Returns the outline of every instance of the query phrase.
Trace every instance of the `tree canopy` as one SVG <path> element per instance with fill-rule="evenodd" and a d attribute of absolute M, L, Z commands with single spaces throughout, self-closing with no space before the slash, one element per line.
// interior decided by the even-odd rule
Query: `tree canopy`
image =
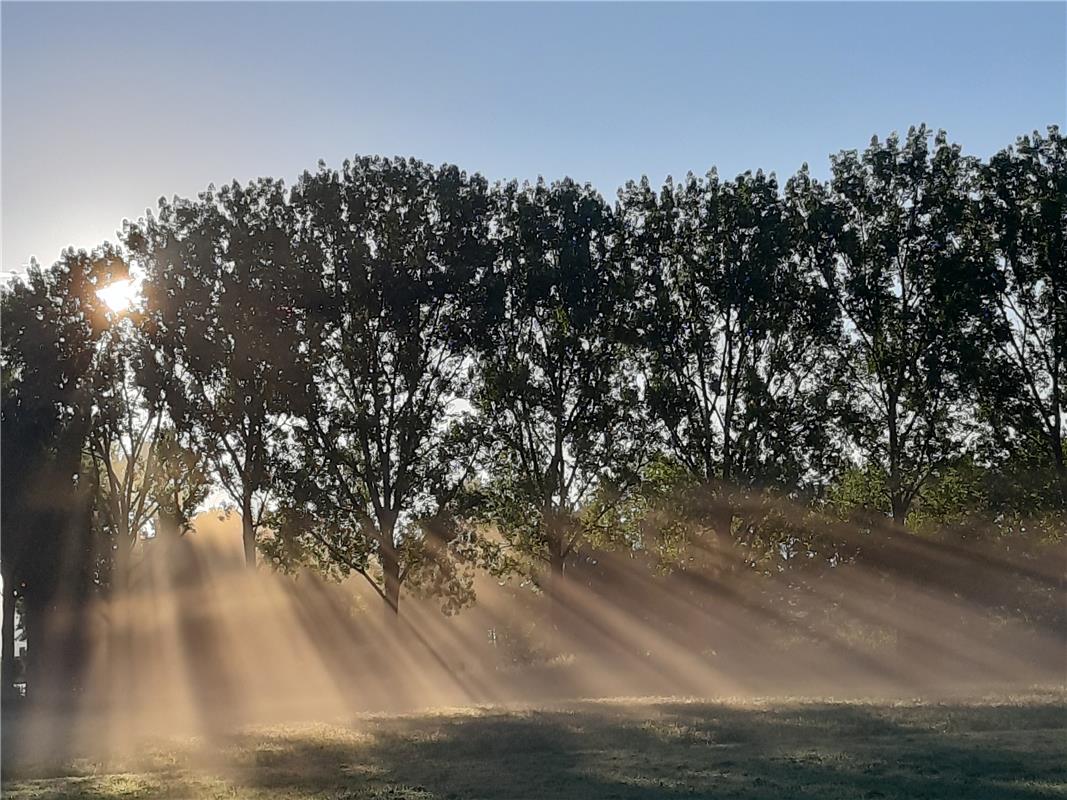
<path fill-rule="evenodd" d="M 122 244 L 66 253 L 49 269 L 34 266 L 2 290 L 3 566 L 5 591 L 22 594 L 31 626 L 50 614 L 61 592 L 78 595 L 104 590 L 123 553 L 158 533 L 183 536 L 196 509 L 222 498 L 241 515 L 244 558 L 254 568 L 258 551 L 277 569 L 366 578 L 394 620 L 404 591 L 435 595 L 449 613 L 472 601 L 474 570 L 519 571 L 545 590 L 585 555 L 609 547 L 668 556 L 710 545 L 731 569 L 780 573 L 817 563 L 827 570 L 871 551 L 840 540 L 832 521 L 865 514 L 864 531 L 886 542 L 926 541 L 939 526 L 983 525 L 991 538 L 1061 540 L 1067 501 L 1064 430 L 1067 419 L 1067 157 L 1059 128 L 1027 136 L 984 161 L 967 155 L 943 133 L 920 126 L 831 157 L 829 180 L 818 180 L 807 167 L 785 180 L 757 170 L 724 180 L 714 170 L 654 187 L 645 177 L 622 186 L 614 203 L 576 180 L 497 183 L 450 165 L 363 156 L 303 174 L 292 188 L 268 177 L 171 200 L 122 230 Z M 128 312 L 109 310 L 97 291 L 132 274 L 142 285 L 141 301 Z"/>

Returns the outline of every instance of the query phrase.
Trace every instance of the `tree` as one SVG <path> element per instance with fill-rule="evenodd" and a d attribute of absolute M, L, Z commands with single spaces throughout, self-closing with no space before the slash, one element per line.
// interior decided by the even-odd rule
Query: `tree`
<path fill-rule="evenodd" d="M 661 430 L 666 454 L 683 468 L 681 486 L 660 498 L 699 526 L 709 525 L 722 546 L 732 545 L 737 490 L 770 488 L 792 494 L 819 480 L 831 451 L 827 413 L 837 385 L 830 353 L 840 329 L 836 310 L 818 277 L 833 255 L 806 231 L 805 210 L 795 199 L 808 179 L 806 171 L 791 182 L 789 204 L 780 199 L 775 177 L 748 173 L 723 183 L 713 170 L 704 180 L 691 176 L 677 188 L 670 180 L 657 196 L 646 181 L 628 184 L 619 195 L 629 257 L 636 273 L 646 276 L 639 293 L 641 313 L 639 326 L 649 409 Z"/>
<path fill-rule="evenodd" d="M 289 491 L 279 512 L 277 555 L 294 554 L 336 574 L 361 573 L 384 599 L 388 612 L 398 613 L 401 584 L 415 578 L 446 596 L 446 606 L 469 597 L 470 577 L 458 563 L 471 554 L 472 536 L 451 512 L 472 470 L 476 438 L 469 433 L 469 360 L 465 352 L 473 316 L 482 305 L 474 293 L 481 274 L 491 265 L 485 180 L 446 165 L 439 169 L 415 160 L 356 158 L 339 172 L 324 168 L 304 176 L 294 193 L 302 261 L 320 281 L 311 298 L 317 335 L 309 341 L 307 357 L 314 377 L 307 413 L 299 428 Z"/>
<path fill-rule="evenodd" d="M 807 201 L 820 225 L 827 215 L 835 215 L 837 262 L 822 273 L 846 321 L 846 341 L 839 354 L 850 390 L 843 421 L 865 464 L 883 472 L 886 500 L 894 522 L 903 526 L 911 505 L 933 473 L 960 452 L 967 401 L 960 381 L 980 320 L 984 319 L 992 274 L 973 195 L 976 162 L 938 132 L 931 151 L 927 128 L 912 128 L 903 142 L 894 134 L 881 143 L 876 137 L 864 153 L 845 151 L 832 158 L 833 176 L 829 199 L 808 191 Z"/>
<path fill-rule="evenodd" d="M 257 534 L 267 512 L 278 461 L 278 452 L 308 390 L 308 377 L 299 370 L 306 333 L 304 316 L 296 301 L 306 294 L 301 282 L 309 277 L 296 267 L 292 250 L 293 230 L 292 210 L 281 182 L 263 179 L 243 187 L 237 184 L 202 193 L 197 201 L 161 200 L 158 213 L 126 228 L 125 243 L 145 268 L 143 329 L 148 352 L 138 377 L 150 405 L 162 400 L 180 435 L 210 460 L 216 480 L 241 512 L 243 548 L 248 566 L 255 566 Z"/>
<path fill-rule="evenodd" d="M 50 269 L 32 263 L 25 276 L 6 287 L 0 300 L 2 388 L 2 502 L 0 506 L 4 602 L 4 693 L 11 689 L 15 591 L 23 596 L 29 643 L 28 680 L 36 689 L 44 676 L 42 652 L 76 661 L 78 646 L 61 631 L 52 630 L 51 618 L 61 603 L 85 597 L 92 585 L 93 548 L 89 536 L 90 497 L 80 461 L 91 424 L 92 370 L 100 339 L 110 323 L 106 308 L 95 293 L 110 281 L 125 278 L 128 270 L 117 249 L 106 245 L 92 252 L 67 250 Z M 48 674 L 57 682 L 64 678 L 63 659 L 49 665 Z"/>
<path fill-rule="evenodd" d="M 998 152 L 982 169 L 981 198 L 992 232 L 1000 272 L 993 313 L 986 323 L 986 350 L 979 379 L 983 414 L 993 432 L 996 461 L 1027 462 L 1031 484 L 1042 475 L 1052 475 L 1054 486 L 1045 486 L 1045 505 L 1055 497 L 1060 508 L 1067 507 L 1067 467 L 1065 463 L 1064 427 L 1067 422 L 1067 205 L 1067 144 L 1055 125 L 1046 136 L 1020 137 L 1015 147 Z"/>
<path fill-rule="evenodd" d="M 155 464 L 152 495 L 157 509 L 156 524 L 156 534 L 160 536 L 180 536 L 190 531 L 193 516 L 208 496 L 211 486 L 208 469 L 201 455 L 182 444 L 175 430 L 169 427 L 165 427 L 158 431 L 152 445 Z"/>
<path fill-rule="evenodd" d="M 487 283 L 485 324 L 478 347 L 479 382 L 474 398 L 484 443 L 484 515 L 517 550 L 547 563 L 554 577 L 562 577 L 567 558 L 590 536 L 605 536 L 622 497 L 635 485 L 645 450 L 645 433 L 640 418 L 641 403 L 625 329 L 634 285 L 618 254 L 618 227 L 611 209 L 593 189 L 567 180 L 549 185 L 502 185 L 495 193 L 494 230 L 499 250 L 496 271 Z"/>
<path fill-rule="evenodd" d="M 127 319 L 114 323 L 102 339 L 93 366 L 93 413 L 85 453 L 95 489 L 99 533 L 106 538 L 113 553 L 120 583 L 124 586 L 129 576 L 129 559 L 135 546 L 157 512 L 153 491 L 157 466 L 152 444 L 160 429 L 164 411 L 159 403 L 150 408 L 141 403 L 133 377 L 134 363 L 138 350 L 133 326 Z"/>
<path fill-rule="evenodd" d="M 181 526 L 188 523 L 190 512 L 207 497 L 208 481 L 199 456 L 179 444 L 175 431 L 164 426 L 165 416 L 160 398 L 149 406 L 134 378 L 144 351 L 136 325 L 129 318 L 114 323 L 101 342 L 93 373 L 93 418 L 86 444 L 89 473 L 96 488 L 96 515 L 98 532 L 106 539 L 120 586 L 125 587 L 130 579 L 130 558 L 139 541 L 156 534 L 157 523 Z M 112 587 L 116 585 L 112 571 Z"/>

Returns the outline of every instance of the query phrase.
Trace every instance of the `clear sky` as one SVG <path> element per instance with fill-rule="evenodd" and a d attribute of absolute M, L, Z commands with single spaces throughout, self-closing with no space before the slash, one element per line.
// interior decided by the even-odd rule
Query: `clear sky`
<path fill-rule="evenodd" d="M 826 175 L 829 152 L 864 146 L 871 138 L 921 122 L 943 128 L 968 151 L 985 157 L 1026 132 L 1065 121 L 1067 97 L 1067 3 L 503 4 L 182 3 L 46 4 L 2 3 L 2 269 L 20 269 L 32 255 L 49 264 L 65 245 L 89 247 L 113 236 L 124 217 L 138 217 L 162 195 L 192 195 L 209 184 L 269 175 L 291 180 L 322 158 L 335 165 L 354 153 L 416 156 L 436 163 L 446 160 L 494 179 L 572 176 L 593 183 L 610 197 L 624 180 L 646 174 L 655 181 L 717 166 L 725 176 L 758 166 L 786 177 L 807 160 L 817 174 Z"/>

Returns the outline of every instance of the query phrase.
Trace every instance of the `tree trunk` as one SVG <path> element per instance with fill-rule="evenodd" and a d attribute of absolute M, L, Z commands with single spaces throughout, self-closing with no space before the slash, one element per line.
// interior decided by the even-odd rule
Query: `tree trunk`
<path fill-rule="evenodd" d="M 549 560 L 551 576 L 553 583 L 562 580 L 564 576 L 565 562 L 563 547 L 562 537 L 555 536 L 549 538 Z"/>
<path fill-rule="evenodd" d="M 916 604 L 913 594 L 921 584 L 916 572 L 915 556 L 898 546 L 893 548 L 891 578 L 893 582 L 893 606 L 897 621 L 895 626 L 897 659 L 900 675 L 910 688 L 926 681 L 930 675 L 930 656 L 929 647 L 916 630 L 923 617 Z M 899 535 L 906 536 L 905 525 L 909 507 L 896 491 L 891 497 L 892 514 L 894 525 Z"/>
<path fill-rule="evenodd" d="M 161 541 L 172 542 L 180 538 L 182 534 L 182 521 L 180 516 L 166 510 L 162 509 L 158 512 L 157 521 L 157 533 Z"/>
<path fill-rule="evenodd" d="M 1059 418 L 1057 413 L 1051 439 L 1051 447 L 1055 472 L 1061 497 L 1059 498 L 1063 504 L 1067 505 L 1067 463 L 1065 463 L 1064 450 L 1059 425 Z"/>
<path fill-rule="evenodd" d="M 554 647 L 558 647 L 560 643 L 559 639 L 564 618 L 563 607 L 563 595 L 565 572 L 565 559 L 563 535 L 554 524 L 547 537 L 549 568 L 549 577 L 546 594 L 549 602 L 549 626 L 552 638 L 550 643 Z"/>
<path fill-rule="evenodd" d="M 25 595 L 23 627 L 26 633 L 26 647 L 23 658 L 27 697 L 37 697 L 43 693 L 44 669 L 44 661 L 42 657 L 48 636 L 45 629 L 47 624 L 47 602 L 41 602 L 32 589 Z"/>
<path fill-rule="evenodd" d="M 732 525 L 734 514 L 726 501 L 721 499 L 716 502 L 711 521 L 715 539 L 717 562 L 714 566 L 716 571 L 721 575 L 737 572 L 739 564 L 738 554 L 735 550 L 735 543 L 733 538 Z"/>
<path fill-rule="evenodd" d="M 114 551 L 111 592 L 115 594 L 128 592 L 132 583 L 133 542 L 130 541 L 128 535 L 120 526 L 117 536 L 117 547 Z"/>
<path fill-rule="evenodd" d="M 905 524 L 908 509 L 902 497 L 895 491 L 891 497 L 892 517 L 895 524 L 898 528 L 903 528 Z"/>
<path fill-rule="evenodd" d="M 382 547 L 381 558 L 384 584 L 383 591 L 384 596 L 386 621 L 389 626 L 395 624 L 399 614 L 400 582 L 400 565 L 398 556 L 394 547 L 390 544 Z"/>
<path fill-rule="evenodd" d="M 0 675 L 2 675 L 2 692 L 0 692 L 0 702 L 7 703 L 15 697 L 14 685 L 15 671 L 14 649 L 15 645 L 15 606 L 16 596 L 15 592 L 16 580 L 12 569 L 5 566 L 2 571 L 3 589 L 2 656 L 2 666 L 0 666 Z"/>
<path fill-rule="evenodd" d="M 252 498 L 250 493 L 246 492 L 242 499 L 242 537 L 244 553 L 246 564 L 250 569 L 255 569 L 256 565 L 256 550 L 255 531 L 253 523 L 252 510 Z"/>

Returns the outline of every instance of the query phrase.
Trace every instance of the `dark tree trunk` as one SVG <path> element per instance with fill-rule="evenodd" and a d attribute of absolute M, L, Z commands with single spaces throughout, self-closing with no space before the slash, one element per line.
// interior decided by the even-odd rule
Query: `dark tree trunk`
<path fill-rule="evenodd" d="M 399 615 L 400 583 L 400 565 L 395 555 L 383 558 L 384 591 L 387 617 L 391 619 Z"/>
<path fill-rule="evenodd" d="M 891 499 L 892 513 L 892 517 L 895 524 L 898 528 L 903 528 L 905 524 L 908 510 L 907 506 L 900 494 L 895 491 Z"/>
<path fill-rule="evenodd" d="M 893 581 L 896 645 L 896 651 L 900 675 L 911 687 L 926 682 L 930 676 L 931 654 L 929 645 L 917 631 L 924 619 L 913 595 L 922 585 L 921 570 L 924 565 L 917 562 L 918 554 L 898 546 L 894 548 L 891 575 Z M 900 495 L 896 492 L 891 498 L 893 522 L 896 529 L 895 534 L 904 537 L 909 536 L 904 529 L 909 508 Z"/>
<path fill-rule="evenodd" d="M 160 510 L 157 519 L 157 528 L 159 537 L 163 541 L 171 542 L 180 538 L 182 534 L 182 521 L 180 516 L 166 510 Z"/>
<path fill-rule="evenodd" d="M 1059 426 L 1059 419 L 1057 415 L 1051 439 L 1051 447 L 1055 472 L 1061 497 L 1059 498 L 1063 504 L 1067 505 L 1067 462 L 1065 464 L 1064 449 Z"/>
<path fill-rule="evenodd" d="M 250 493 L 246 492 L 242 499 L 242 535 L 243 547 L 246 564 L 251 570 L 256 568 L 256 550 L 255 531 L 252 513 L 252 498 Z"/>
<path fill-rule="evenodd" d="M 23 626 L 26 633 L 26 648 L 23 656 L 24 674 L 27 697 L 37 697 L 43 692 L 44 668 L 43 651 L 46 647 L 47 603 L 41 600 L 31 587 L 25 596 L 23 609 L 24 611 Z"/>
<path fill-rule="evenodd" d="M 112 583 L 111 587 L 112 593 L 117 594 L 130 591 L 132 584 L 133 543 L 124 533 L 117 536 L 118 544 L 113 556 Z"/>
<path fill-rule="evenodd" d="M 15 592 L 16 580 L 12 569 L 5 566 L 2 570 L 3 588 L 2 654 L 2 666 L 0 670 L 2 677 L 2 692 L 0 692 L 0 703 L 9 703 L 15 696 L 14 686 L 15 672 L 14 648 L 15 644 L 15 606 L 16 596 Z"/>
<path fill-rule="evenodd" d="M 546 594 L 549 605 L 548 613 L 550 634 L 552 638 L 551 645 L 557 648 L 560 644 L 560 637 L 565 618 L 563 603 L 566 552 L 563 533 L 553 524 L 547 538 L 549 569 Z"/>
<path fill-rule="evenodd" d="M 719 497 L 714 508 L 711 521 L 714 535 L 717 558 L 717 563 L 713 566 L 720 575 L 737 572 L 739 564 L 738 555 L 736 551 L 732 528 L 734 513 L 725 499 Z"/>
<path fill-rule="evenodd" d="M 551 576 L 553 584 L 564 579 L 565 563 L 564 547 L 561 536 L 552 536 L 549 540 L 549 561 Z"/>
<path fill-rule="evenodd" d="M 393 536 L 395 521 L 395 517 L 386 517 L 380 524 L 381 563 L 383 572 L 383 592 L 385 604 L 386 625 L 391 626 L 396 624 L 399 613 L 400 587 L 401 583 L 399 556 L 396 549 Z"/>

